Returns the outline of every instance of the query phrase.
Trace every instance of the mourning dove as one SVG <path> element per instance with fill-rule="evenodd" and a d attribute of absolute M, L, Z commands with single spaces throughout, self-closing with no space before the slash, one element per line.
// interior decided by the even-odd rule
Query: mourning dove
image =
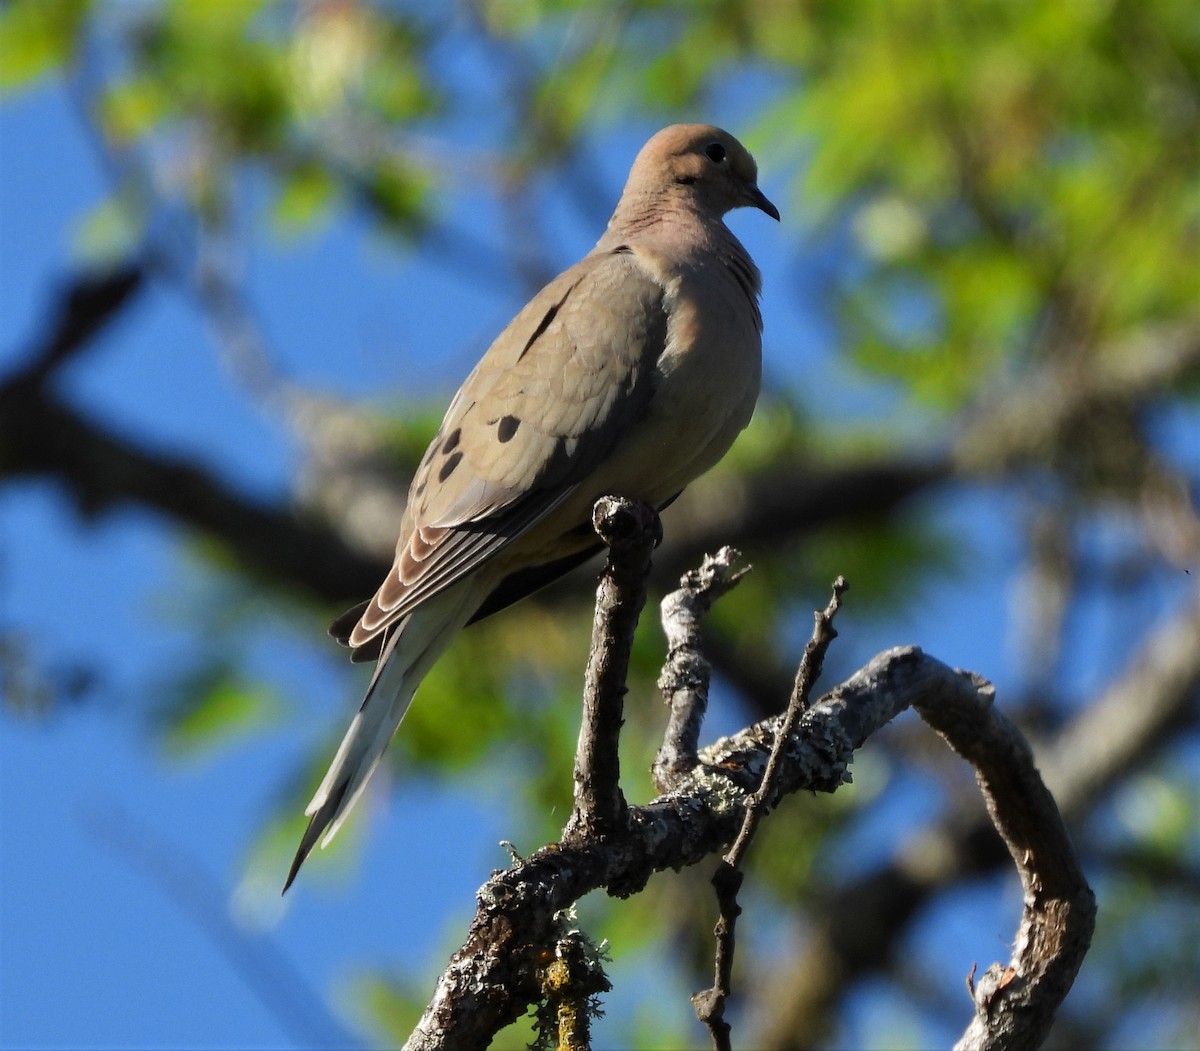
<path fill-rule="evenodd" d="M 285 891 L 319 838 L 325 846 L 340 828 L 382 757 L 423 677 L 462 627 L 514 602 L 583 562 L 600 548 L 591 525 L 591 507 L 600 495 L 618 495 L 662 508 L 722 457 L 751 417 L 761 382 L 760 274 L 722 218 L 731 209 L 751 205 L 778 220 L 779 212 L 758 188 L 756 161 L 734 137 L 714 126 L 672 125 L 653 136 L 639 152 L 607 229 L 589 254 L 542 289 L 495 340 L 456 394 L 412 481 L 392 568 L 373 598 L 336 619 L 330 632 L 360 660 L 377 660 L 364 700 L 306 812 L 311 817 L 287 879 Z"/>

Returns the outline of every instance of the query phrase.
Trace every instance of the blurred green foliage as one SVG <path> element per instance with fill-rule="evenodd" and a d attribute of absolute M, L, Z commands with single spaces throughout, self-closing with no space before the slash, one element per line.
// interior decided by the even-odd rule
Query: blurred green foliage
<path fill-rule="evenodd" d="M 24 88 L 41 78 L 56 71 L 71 58 L 90 6 L 87 0 L 48 0 L 42 4 L 35 0 L 8 3 L 0 12 L 0 91 L 7 93 Z"/>
<path fill-rule="evenodd" d="M 283 707 L 268 685 L 244 682 L 236 669 L 213 664 L 206 664 L 175 685 L 172 704 L 160 713 L 159 735 L 166 753 L 171 757 L 188 758 L 207 753 L 241 740 L 280 721 Z"/>

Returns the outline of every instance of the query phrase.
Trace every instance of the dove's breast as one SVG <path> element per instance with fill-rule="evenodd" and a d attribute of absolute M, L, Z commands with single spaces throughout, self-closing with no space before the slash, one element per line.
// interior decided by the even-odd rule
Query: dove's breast
<path fill-rule="evenodd" d="M 663 290 L 662 307 L 666 317 L 664 346 L 653 365 L 652 390 L 643 415 L 623 434 L 607 458 L 519 546 L 520 550 L 542 548 L 547 557 L 596 542 L 590 526 L 592 504 L 601 495 L 616 495 L 658 506 L 670 499 L 721 459 L 750 420 L 759 391 L 761 375 L 761 337 L 756 294 L 757 272 L 742 252 L 754 282 L 749 283 L 707 251 L 666 271 L 652 255 L 639 250 L 637 254 Z"/>
<path fill-rule="evenodd" d="M 761 335 L 757 299 L 758 274 L 741 247 L 730 237 L 740 254 L 739 267 L 727 265 L 722 254 L 709 250 L 662 275 L 667 323 L 667 342 L 656 367 L 655 390 L 644 424 L 628 438 L 628 456 L 642 458 L 660 474 L 664 500 L 714 465 L 727 451 L 751 418 L 761 383 Z"/>

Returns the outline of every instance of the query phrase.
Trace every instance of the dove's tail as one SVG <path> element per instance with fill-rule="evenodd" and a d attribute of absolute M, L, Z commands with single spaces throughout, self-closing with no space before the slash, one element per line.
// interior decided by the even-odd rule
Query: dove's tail
<path fill-rule="evenodd" d="M 354 717 L 321 784 L 305 811 L 310 818 L 282 891 L 290 888 L 299 870 L 318 841 L 323 848 L 333 839 L 366 787 L 408 709 L 420 681 L 473 612 L 473 606 L 463 601 L 465 588 L 455 588 L 460 594 L 444 594 L 444 600 L 428 602 L 396 626 L 383 648 L 362 705 Z"/>

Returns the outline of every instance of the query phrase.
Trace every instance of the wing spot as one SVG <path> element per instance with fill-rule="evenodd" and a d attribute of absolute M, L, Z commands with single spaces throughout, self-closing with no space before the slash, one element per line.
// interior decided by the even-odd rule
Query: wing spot
<path fill-rule="evenodd" d="M 458 446 L 461 436 L 461 428 L 455 428 L 448 436 L 442 446 L 442 451 L 445 455 L 450 453 Z"/>
<path fill-rule="evenodd" d="M 512 439 L 516 434 L 521 422 L 520 418 L 510 415 L 506 415 L 499 420 L 497 434 L 498 440 L 502 443 L 506 443 Z"/>
<path fill-rule="evenodd" d="M 439 482 L 445 482 L 454 471 L 462 460 L 463 456 L 462 451 L 455 451 L 443 464 L 438 473 L 438 478 Z"/>

